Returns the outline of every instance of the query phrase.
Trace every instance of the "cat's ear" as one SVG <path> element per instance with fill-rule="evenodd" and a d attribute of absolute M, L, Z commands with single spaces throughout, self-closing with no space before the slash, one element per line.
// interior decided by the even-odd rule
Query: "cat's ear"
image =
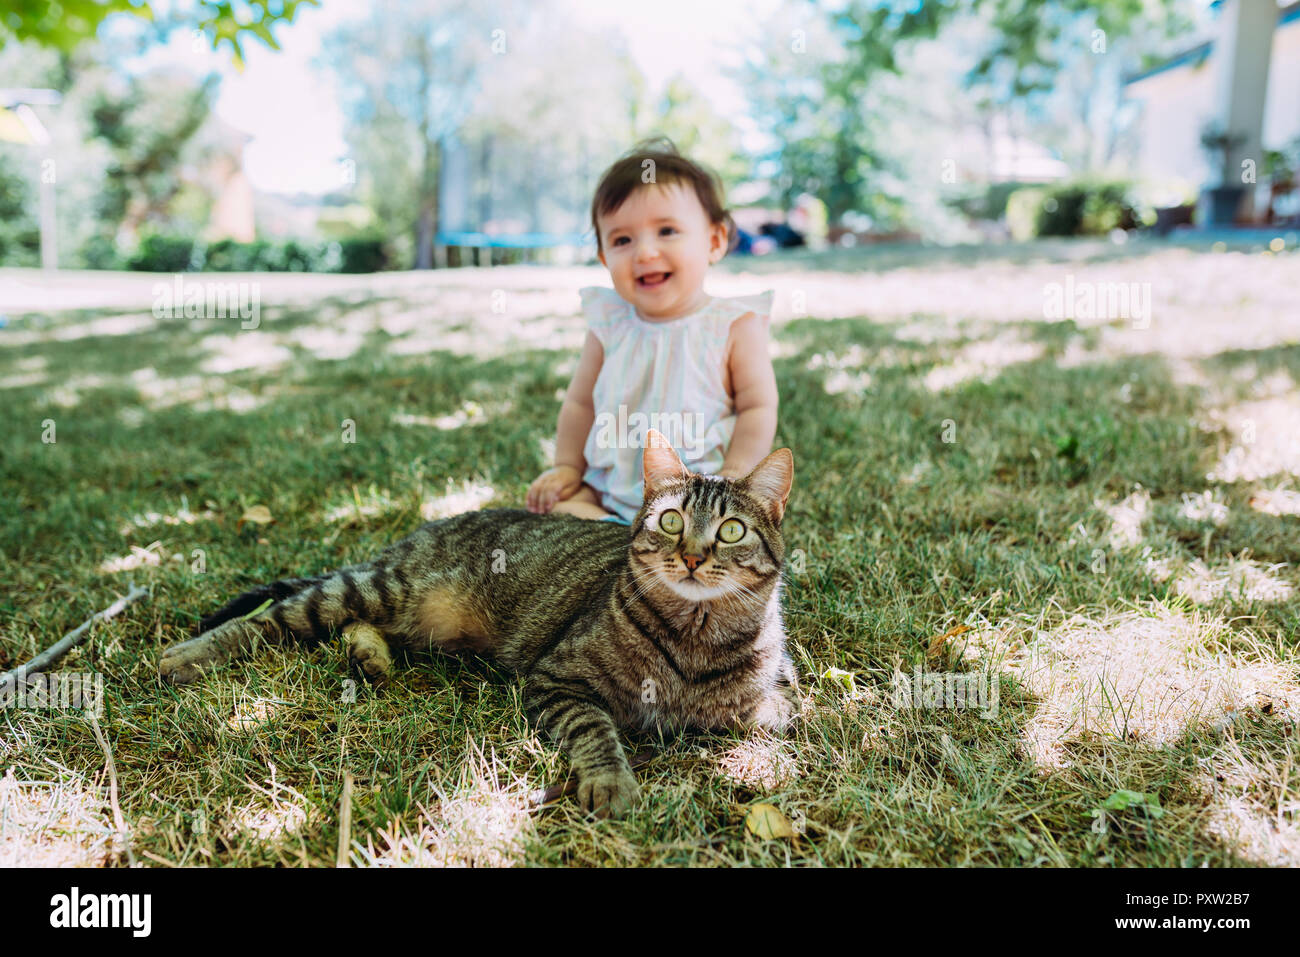
<path fill-rule="evenodd" d="M 788 448 L 782 448 L 769 454 L 746 476 L 736 484 L 766 506 L 773 521 L 777 524 L 781 522 L 793 480 L 793 454 Z"/>
<path fill-rule="evenodd" d="M 688 477 L 689 473 L 665 437 L 655 429 L 648 429 L 645 435 L 645 443 L 643 457 L 643 472 L 645 496 L 647 500 L 657 489 L 670 482 L 683 481 Z"/>

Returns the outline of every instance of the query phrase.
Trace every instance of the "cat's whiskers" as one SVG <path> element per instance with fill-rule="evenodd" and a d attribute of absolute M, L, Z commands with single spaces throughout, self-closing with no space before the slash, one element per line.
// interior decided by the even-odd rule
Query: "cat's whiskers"
<path fill-rule="evenodd" d="M 759 601 L 759 596 L 741 582 L 732 579 L 723 583 L 724 594 L 728 598 L 739 598 L 744 604 L 748 604 L 750 600 Z"/>
<path fill-rule="evenodd" d="M 643 574 L 639 574 L 629 563 L 629 569 L 635 589 L 631 600 L 639 600 L 657 586 L 662 587 L 662 580 L 658 578 L 657 570 L 650 568 Z"/>

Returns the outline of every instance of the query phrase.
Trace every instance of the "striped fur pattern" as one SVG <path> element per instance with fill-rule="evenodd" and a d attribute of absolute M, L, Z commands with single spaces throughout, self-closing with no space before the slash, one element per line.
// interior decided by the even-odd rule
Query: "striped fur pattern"
<path fill-rule="evenodd" d="M 373 559 L 326 575 L 281 581 L 247 592 L 204 621 L 201 635 L 166 649 L 160 661 L 161 676 L 177 684 L 190 683 L 220 663 L 251 654 L 262 641 L 315 643 L 342 631 L 352 665 L 373 682 L 384 683 L 398 648 L 484 654 L 521 674 L 527 713 L 564 748 L 578 780 L 578 801 L 599 816 L 620 815 L 634 804 L 639 790 L 618 737 L 619 728 L 785 728 L 798 705 L 797 678 L 786 645 L 779 597 L 785 545 L 779 528 L 794 472 L 789 450 L 775 451 L 740 481 L 689 473 L 661 436 L 651 432 L 644 455 L 645 501 L 632 527 L 556 514 L 539 515 L 512 508 L 471 512 L 426 524 Z M 268 597 L 274 604 L 250 616 Z"/>

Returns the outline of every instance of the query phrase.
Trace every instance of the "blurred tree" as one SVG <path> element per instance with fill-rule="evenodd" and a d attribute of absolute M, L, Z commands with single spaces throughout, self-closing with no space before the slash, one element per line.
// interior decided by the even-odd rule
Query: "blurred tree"
<path fill-rule="evenodd" d="M 808 192 L 825 202 L 832 225 L 850 211 L 888 220 L 908 199 L 898 188 L 901 180 L 896 142 L 881 134 L 890 118 L 881 94 L 883 78 L 900 76 L 903 57 L 920 42 L 934 39 L 957 18 L 976 16 L 988 21 L 991 39 L 965 77 L 965 86 L 978 89 L 986 112 L 1004 109 L 1012 104 L 1035 105 L 1053 90 L 1058 75 L 1076 61 L 1070 55 L 1098 40 L 1113 45 L 1138 32 L 1150 44 L 1188 29 L 1194 0 L 1157 4 L 1136 0 L 1046 0 L 1032 5 L 1018 0 L 806 0 L 781 7 L 763 46 L 752 50 L 743 74 L 756 112 L 769 129 L 781 130 L 779 140 L 762 160 L 774 183 L 773 196 L 787 209 L 796 195 Z M 1092 121 L 1091 87 L 1078 108 Z M 1110 146 L 1085 146 L 1088 156 L 1109 156 Z"/>
<path fill-rule="evenodd" d="M 223 43 L 229 45 L 235 68 L 243 70 L 242 40 L 255 36 L 273 50 L 280 49 L 271 30 L 279 22 L 292 22 L 301 5 L 319 6 L 319 0 L 189 0 L 163 5 L 142 0 L 6 0 L 4 10 L 0 15 L 0 48 L 11 38 L 68 52 L 94 38 L 103 20 L 113 13 L 129 13 L 155 23 L 161 35 L 177 28 L 196 30 L 207 36 L 214 51 Z"/>
<path fill-rule="evenodd" d="M 658 133 L 670 137 L 681 152 L 704 164 L 719 174 L 725 183 L 733 184 L 751 175 L 751 161 L 743 156 L 738 140 L 738 131 L 732 122 L 718 113 L 713 107 L 685 77 L 679 74 L 672 77 L 648 110 L 640 110 L 630 136 L 630 143 Z"/>
<path fill-rule="evenodd" d="M 129 78 L 119 89 L 104 86 L 92 92 L 88 106 L 91 136 L 107 145 L 111 157 L 95 214 L 104 225 L 116 224 L 116 233 L 133 240 L 146 223 L 164 224 L 170 220 L 172 203 L 182 191 L 181 162 L 184 149 L 211 114 L 218 77 L 213 73 L 197 84 L 186 75 L 167 72 Z"/>
<path fill-rule="evenodd" d="M 323 42 L 322 64 L 336 73 L 348 122 L 346 135 L 356 167 L 359 191 L 390 235 L 412 236 L 410 261 L 419 269 L 432 264 L 432 242 L 438 232 L 494 228 L 504 231 L 585 232 L 594 179 L 605 165 L 650 131 L 698 139 L 700 157 L 727 175 L 737 175 L 733 131 L 680 80 L 660 97 L 649 92 L 618 31 L 575 27 L 519 0 L 492 8 L 490 17 L 472 5 L 446 0 L 420 0 L 378 11 L 366 22 L 346 24 Z M 439 197 L 447 197 L 448 209 L 439 208 Z"/>
<path fill-rule="evenodd" d="M 466 227 L 478 229 L 490 224 L 543 232 L 583 232 L 592 182 L 604 161 L 629 144 L 630 114 L 644 105 L 644 80 L 629 58 L 619 33 L 575 28 L 573 24 L 536 15 L 531 9 L 527 18 L 513 23 L 500 53 L 493 56 L 482 76 L 472 112 L 455 137 L 472 156 L 473 214 Z"/>
<path fill-rule="evenodd" d="M 414 268 L 432 268 L 434 240 L 439 228 L 438 201 L 444 139 L 461 127 L 470 112 L 481 74 L 493 52 L 493 42 L 509 42 L 501 23 L 513 24 L 513 17 L 467 0 L 385 0 L 371 7 L 369 19 L 344 24 L 322 40 L 322 60 L 336 72 L 348 121 L 347 138 L 365 175 L 364 190 L 381 221 L 402 225 L 414 231 Z"/>
<path fill-rule="evenodd" d="M 37 207 L 33 179 L 27 167 L 32 164 L 25 162 L 25 150 L 7 143 L 0 143 L 0 266 L 39 266 L 40 234 L 36 214 Z"/>

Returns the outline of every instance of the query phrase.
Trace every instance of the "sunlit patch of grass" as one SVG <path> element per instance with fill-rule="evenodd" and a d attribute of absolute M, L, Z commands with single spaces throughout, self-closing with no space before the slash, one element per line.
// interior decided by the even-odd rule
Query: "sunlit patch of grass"
<path fill-rule="evenodd" d="M 271 333 L 257 330 L 242 330 L 226 334 L 215 334 L 207 336 L 199 341 L 199 348 L 207 352 L 207 356 L 198 363 L 200 371 L 216 375 L 253 369 L 265 371 L 281 367 L 295 357 L 293 351 L 280 342 L 280 337 Z"/>
<path fill-rule="evenodd" d="M 146 411 L 183 406 L 194 413 L 217 410 L 244 413 L 262 406 L 282 390 L 274 386 L 256 395 L 222 375 L 185 375 L 173 377 L 161 377 L 154 368 L 135 369 L 130 376 L 130 384 L 138 393 L 142 408 L 128 407 L 121 410 L 123 421 L 132 427 L 142 426 L 147 418 Z"/>
<path fill-rule="evenodd" d="M 1294 664 L 1278 660 L 1270 651 L 1215 617 L 1156 604 L 1145 610 L 1101 617 L 1073 616 L 1054 629 L 1017 638 L 1015 628 L 985 640 L 979 654 L 991 656 L 1038 700 L 1021 736 L 1025 753 L 1043 770 L 1058 770 L 1071 765 L 1068 743 L 1101 739 L 1157 746 L 1173 746 L 1191 730 L 1208 726 L 1214 720 L 1260 701 L 1277 702 L 1282 708 L 1300 701 Z"/>
<path fill-rule="evenodd" d="M 56 774 L 57 780 L 28 781 L 17 779 L 11 766 L 0 779 L 0 867 L 97 867 L 105 864 L 113 846 L 113 828 L 105 788 L 94 787 L 65 769 Z"/>
<path fill-rule="evenodd" d="M 238 703 L 235 710 L 226 721 L 226 727 L 234 731 L 251 731 L 269 722 L 277 713 L 282 714 L 288 702 L 266 697 L 255 697 L 250 699 L 242 700 Z"/>
<path fill-rule="evenodd" d="M 1033 361 L 1042 357 L 1046 352 L 1046 346 L 1041 343 L 1023 341 L 1016 333 L 1005 333 L 989 341 L 974 342 L 963 347 L 949 364 L 931 369 L 924 378 L 925 386 L 933 392 L 941 392 L 974 379 L 991 380 L 1003 369 L 1014 364 Z"/>
<path fill-rule="evenodd" d="M 1251 499 L 1250 503 L 1253 508 L 1262 513 L 1276 516 L 1289 515 L 1300 515 L 1300 492 L 1288 489 L 1264 489 L 1256 493 Z"/>
<path fill-rule="evenodd" d="M 421 504 L 420 513 L 427 522 L 482 508 L 496 496 L 496 491 L 493 487 L 482 482 L 464 480 L 457 486 L 448 480 L 446 493 Z"/>
<path fill-rule="evenodd" d="M 98 567 L 100 574 L 118 574 L 122 572 L 135 570 L 151 566 L 157 567 L 168 561 L 177 562 L 183 561 L 183 556 L 179 553 L 168 553 L 164 548 L 161 541 L 156 541 L 145 547 L 131 545 L 128 555 L 111 556 L 103 560 Z"/>
<path fill-rule="evenodd" d="M 1223 431 L 1229 443 L 1207 475 L 1207 480 L 1214 482 L 1258 481 L 1279 474 L 1288 477 L 1300 477 L 1300 433 L 1295 426 L 1300 417 L 1300 388 L 1292 374 L 1282 369 L 1265 373 L 1253 362 L 1246 362 L 1231 371 L 1231 379 L 1212 391 L 1202 425 L 1206 431 Z M 1246 397 L 1234 400 L 1233 393 L 1244 393 Z"/>
<path fill-rule="evenodd" d="M 1110 527 L 1106 534 L 1107 542 L 1114 551 L 1139 545 L 1143 539 L 1143 525 L 1151 509 L 1151 499 L 1148 491 L 1139 487 L 1118 503 L 1109 505 L 1097 503 L 1097 507 L 1106 514 L 1110 521 Z"/>
<path fill-rule="evenodd" d="M 733 746 L 718 758 L 718 767 L 721 774 L 734 781 L 759 791 L 771 791 L 783 786 L 793 779 L 797 773 L 797 760 L 789 745 L 778 738 L 755 736 Z"/>
<path fill-rule="evenodd" d="M 118 528 L 122 536 L 129 536 L 139 529 L 148 529 L 161 525 L 170 526 L 191 525 L 199 521 L 213 521 L 218 517 L 209 507 L 198 513 L 191 511 L 182 495 L 182 505 L 174 513 L 166 514 L 151 510 L 135 514 Z"/>
<path fill-rule="evenodd" d="M 868 362 L 867 354 L 858 344 L 853 344 L 842 356 L 831 352 L 819 353 L 812 356 L 804 366 L 812 372 L 823 368 L 831 370 L 823 384 L 824 391 L 828 394 L 843 394 L 858 395 L 870 389 L 873 379 L 869 372 L 855 371 Z"/>
<path fill-rule="evenodd" d="M 461 428 L 468 425 L 477 425 L 487 422 L 491 419 L 509 414 L 511 406 L 508 402 L 501 402 L 486 406 L 472 400 L 468 400 L 452 413 L 438 416 L 416 415 L 405 413 L 395 413 L 392 418 L 394 424 L 409 426 L 423 426 L 445 431 Z"/>
<path fill-rule="evenodd" d="M 1295 587 L 1277 574 L 1284 564 L 1264 565 L 1246 558 L 1233 558 L 1211 567 L 1199 559 L 1192 560 L 1178 575 L 1172 584 L 1174 592 L 1187 597 L 1198 604 L 1209 604 L 1222 599 L 1228 599 L 1244 604 L 1254 602 L 1284 602 L 1295 594 Z"/>
<path fill-rule="evenodd" d="M 1297 757 L 1289 741 L 1258 740 L 1248 716 L 1240 715 L 1223 725 L 1222 741 L 1198 762 L 1202 770 L 1192 783 L 1207 803 L 1204 824 L 1205 832 L 1221 840 L 1243 858 L 1262 865 L 1300 867 L 1300 804 L 1287 784 L 1288 774 Z M 1287 718 L 1294 724 L 1300 717 L 1293 701 L 1290 715 L 1280 708 L 1269 708 L 1270 714 Z"/>
<path fill-rule="evenodd" d="M 1181 506 L 1178 512 L 1179 517 L 1195 522 L 1208 522 L 1214 525 L 1222 525 L 1227 521 L 1229 513 L 1228 507 L 1221 499 L 1221 491 L 1217 489 L 1208 489 L 1198 494 L 1183 493 Z"/>
<path fill-rule="evenodd" d="M 366 836 L 364 849 L 354 840 L 351 860 L 359 866 L 388 867 L 511 866 L 523 862 L 524 843 L 533 826 L 527 783 L 519 779 L 498 783 L 509 772 L 492 756 L 473 749 L 461 767 L 461 779 L 452 787 L 435 786 L 429 805 L 421 804 L 415 827 L 407 829 L 396 821 Z"/>

